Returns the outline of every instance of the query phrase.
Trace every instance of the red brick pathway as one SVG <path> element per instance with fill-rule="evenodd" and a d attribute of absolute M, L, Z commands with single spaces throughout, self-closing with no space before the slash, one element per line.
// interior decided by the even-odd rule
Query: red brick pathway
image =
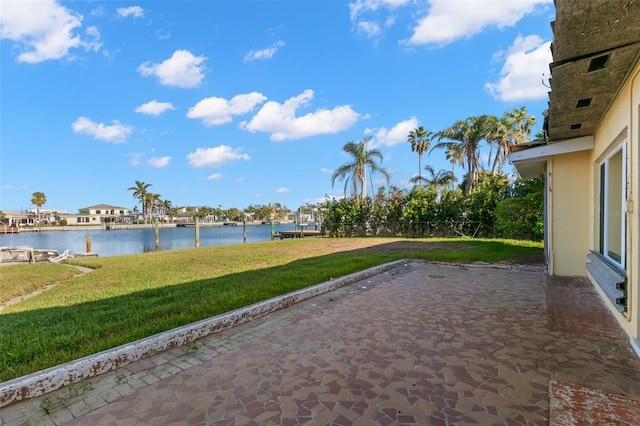
<path fill-rule="evenodd" d="M 177 350 L 127 366 L 109 377 L 110 385 L 96 386 L 94 391 L 64 403 L 64 408 L 40 417 L 41 424 L 90 425 L 196 424 L 201 425 L 293 425 L 301 424 L 368 425 L 409 424 L 449 425 L 456 424 L 544 425 L 550 422 L 549 386 L 551 381 L 566 383 L 609 394 L 638 399 L 640 363 L 622 333 L 587 281 L 549 281 L 542 271 L 474 266 L 466 267 L 413 262 L 401 268 L 355 284 L 199 342 L 198 348 Z M 563 306 L 570 306 L 577 321 L 561 315 Z M 11 426 L 24 420 L 16 417 Z"/>

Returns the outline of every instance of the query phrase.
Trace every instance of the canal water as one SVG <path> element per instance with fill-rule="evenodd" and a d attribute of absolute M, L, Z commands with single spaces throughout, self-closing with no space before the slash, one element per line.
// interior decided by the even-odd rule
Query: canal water
<path fill-rule="evenodd" d="M 159 228 L 159 248 L 155 242 L 155 229 L 151 228 L 122 230 L 98 230 L 82 231 L 78 230 L 60 231 L 24 232 L 17 234 L 0 234 L 0 246 L 26 246 L 43 249 L 53 249 L 61 253 L 68 248 L 71 254 L 80 254 L 86 252 L 86 235 L 90 234 L 92 251 L 102 257 L 142 253 L 163 250 L 171 250 L 195 247 L 195 228 L 171 227 L 173 228 Z M 243 244 L 243 225 L 237 226 L 203 226 L 199 227 L 200 247 L 236 244 Z M 246 243 L 252 242 L 269 241 L 271 237 L 271 225 L 246 225 Z M 275 232 L 294 229 L 294 224 L 275 225 Z"/>

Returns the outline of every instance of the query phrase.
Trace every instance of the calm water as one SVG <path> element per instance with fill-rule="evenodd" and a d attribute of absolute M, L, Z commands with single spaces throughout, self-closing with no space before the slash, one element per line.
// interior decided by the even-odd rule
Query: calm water
<path fill-rule="evenodd" d="M 155 229 L 111 230 L 67 231 L 25 232 L 17 234 L 0 234 L 0 246 L 27 246 L 44 249 L 54 249 L 61 253 L 68 248 L 71 254 L 86 252 L 86 233 L 91 234 L 92 250 L 101 257 L 149 252 L 159 250 L 171 250 L 195 247 L 195 228 L 175 228 L 159 228 L 159 236 L 160 244 L 157 250 L 155 243 Z M 237 226 L 227 226 L 199 227 L 200 247 L 235 244 L 243 244 L 243 225 Z M 252 225 L 246 227 L 247 243 L 251 242 L 270 241 L 270 225 Z M 294 224 L 275 225 L 275 232 L 282 230 L 294 230 Z"/>

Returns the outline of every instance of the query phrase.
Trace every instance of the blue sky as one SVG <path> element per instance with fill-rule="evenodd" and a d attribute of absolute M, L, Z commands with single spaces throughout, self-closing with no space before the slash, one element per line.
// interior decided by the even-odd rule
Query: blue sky
<path fill-rule="evenodd" d="M 549 46 L 555 13 L 552 0 L 475 0 L 240 1 L 108 1 L 0 0 L 0 211 L 28 210 L 33 192 L 44 192 L 48 201 L 43 208 L 76 213 L 80 208 L 103 203 L 130 208 L 137 204 L 128 188 L 137 180 L 153 185 L 148 188 L 176 206 L 244 207 L 278 202 L 292 209 L 342 195 L 343 183 L 331 184 L 331 172 L 350 159 L 341 150 L 345 143 L 371 136 L 371 145 L 384 153 L 382 165 L 390 171 L 392 185 L 410 189 L 409 179 L 418 173 L 418 158 L 407 141 L 407 133 L 420 125 L 431 131 L 443 130 L 457 120 L 480 114 L 500 115 L 523 105 L 538 121 L 534 134 L 541 130 L 542 114 L 547 105 Z M 437 170 L 452 168 L 440 150 L 422 159 Z M 374 176 L 374 189 L 387 184 Z"/>

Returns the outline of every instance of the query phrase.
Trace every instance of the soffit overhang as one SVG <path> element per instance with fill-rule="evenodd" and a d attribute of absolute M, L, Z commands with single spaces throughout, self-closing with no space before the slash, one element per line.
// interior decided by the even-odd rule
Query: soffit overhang
<path fill-rule="evenodd" d="M 566 140 L 594 134 L 599 124 L 614 100 L 640 55 L 640 0 L 586 0 L 582 1 L 556 0 L 556 21 L 552 24 L 554 39 L 552 47 L 553 61 L 550 65 L 551 72 L 547 132 L 550 141 Z M 602 68 L 591 70 L 598 61 L 605 62 Z"/>
<path fill-rule="evenodd" d="M 508 155 L 508 159 L 514 166 L 522 179 L 532 179 L 541 176 L 545 171 L 548 158 L 557 155 L 565 154 L 593 149 L 595 145 L 595 141 L 593 135 L 546 143 L 540 143 L 540 141 L 534 141 L 529 144 L 529 148 L 512 150 Z M 515 144 L 512 148 L 517 147 L 524 148 Z"/>

